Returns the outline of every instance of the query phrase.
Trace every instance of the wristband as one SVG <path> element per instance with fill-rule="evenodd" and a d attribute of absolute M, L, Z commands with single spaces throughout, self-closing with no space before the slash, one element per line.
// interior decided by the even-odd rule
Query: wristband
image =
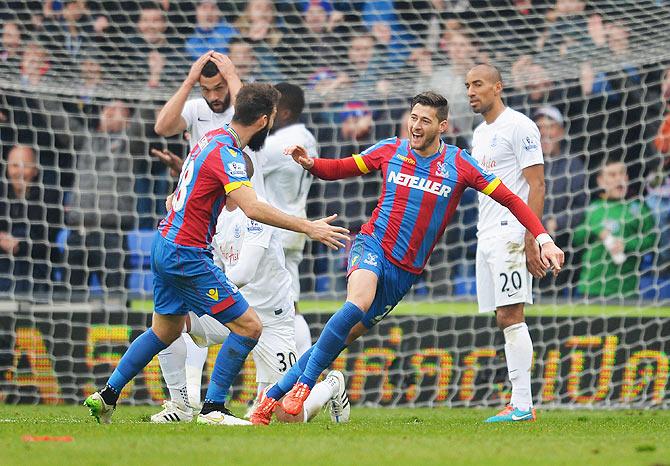
<path fill-rule="evenodd" d="M 547 243 L 553 242 L 553 240 L 550 235 L 546 233 L 542 233 L 536 237 L 536 240 L 540 247 Z"/>

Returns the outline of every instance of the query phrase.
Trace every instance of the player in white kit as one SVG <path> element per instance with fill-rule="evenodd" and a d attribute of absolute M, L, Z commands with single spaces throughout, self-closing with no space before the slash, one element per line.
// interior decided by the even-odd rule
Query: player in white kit
<path fill-rule="evenodd" d="M 228 199 L 217 221 L 217 230 L 212 242 L 215 264 L 224 269 L 227 277 L 234 285 L 240 288 L 245 298 L 256 311 L 263 325 L 262 334 L 252 352 L 256 368 L 257 394 L 260 398 L 263 389 L 277 382 L 297 360 L 294 336 L 294 318 L 293 295 L 291 291 L 291 278 L 285 266 L 281 237 L 282 230 L 250 220 L 232 199 Z M 307 400 L 301 417 L 277 416 L 282 420 L 289 422 L 307 422 L 315 416 L 329 402 L 333 419 L 345 412 L 341 400 L 347 400 L 343 375 L 338 371 L 332 371 L 321 384 L 315 395 Z M 230 330 L 209 315 L 199 317 L 191 312 L 187 326 L 188 332 L 195 344 L 203 348 L 224 342 Z M 163 410 L 151 417 L 152 423 L 189 422 L 192 418 L 192 411 L 186 399 L 176 398 L 164 404 Z M 169 387 L 184 386 L 186 379 L 183 360 L 173 353 L 159 355 L 162 370 Z M 250 158 L 247 162 L 249 175 L 253 170 Z"/>
<path fill-rule="evenodd" d="M 306 205 L 307 197 L 312 181 L 312 176 L 284 154 L 284 149 L 294 145 L 300 145 L 306 148 L 309 154 L 318 155 L 318 147 L 315 138 L 299 120 L 305 104 L 304 93 L 300 87 L 287 83 L 280 83 L 274 86 L 282 93 L 277 106 L 277 113 L 273 127 L 263 149 L 258 154 L 258 160 L 262 163 L 266 192 L 266 198 L 271 205 L 293 215 L 306 218 Z M 296 311 L 300 295 L 299 264 L 302 262 L 306 236 L 288 231 L 282 231 L 282 240 L 287 268 L 291 275 Z M 303 316 L 296 313 L 296 342 L 299 358 L 312 344 L 309 328 Z"/>
<path fill-rule="evenodd" d="M 247 218 L 243 211 L 228 200 L 218 219 L 217 230 L 212 242 L 216 265 L 225 270 L 226 275 L 237 287 L 241 288 L 245 298 L 256 311 L 263 325 L 262 335 L 253 351 L 253 355 L 256 367 L 256 379 L 259 391 L 275 381 L 297 360 L 297 351 L 295 346 L 293 321 L 294 317 L 293 296 L 291 292 L 291 278 L 285 267 L 283 250 L 281 244 L 281 230 L 255 222 Z"/>
<path fill-rule="evenodd" d="M 295 313 L 291 288 L 292 277 L 286 267 L 282 245 L 283 231 L 248 219 L 242 210 L 228 201 L 218 220 L 217 231 L 213 241 L 216 264 L 225 268 L 226 276 L 239 287 L 249 303 L 256 311 L 263 325 L 263 331 L 257 345 L 252 352 L 256 368 L 257 398 L 261 398 L 263 390 L 277 382 L 297 360 L 294 326 Z M 315 396 L 307 400 L 302 416 L 282 416 L 278 414 L 279 419 L 288 422 L 307 422 L 317 415 L 323 406 L 330 402 L 331 418 L 339 409 L 340 400 L 346 397 L 344 376 L 338 371 L 331 371 L 318 389 Z M 220 330 L 218 334 L 227 333 L 227 328 L 214 319 L 207 320 Z M 207 345 L 220 342 L 211 337 L 208 331 Z M 254 410 L 251 406 L 248 415 Z M 196 339 L 196 344 L 203 344 Z"/>
<path fill-rule="evenodd" d="M 545 275 L 546 269 L 541 260 L 538 243 L 506 208 L 480 194 L 476 270 L 477 295 L 480 312 L 495 311 L 497 323 L 505 338 L 505 353 L 512 392 L 510 404 L 498 414 L 489 418 L 486 422 L 530 421 L 536 419 L 532 399 L 530 375 L 533 349 L 529 331 L 524 319 L 524 304 L 532 304 L 532 276 L 539 278 Z M 504 105 L 501 97 L 503 86 L 500 72 L 492 65 L 477 65 L 468 72 L 466 79 L 467 94 L 473 111 L 482 115 L 485 120 L 474 130 L 472 155 L 484 169 L 493 173 L 514 193 L 524 200 L 538 217 L 542 217 L 544 202 L 544 172 L 539 130 L 533 121 L 524 115 Z"/>

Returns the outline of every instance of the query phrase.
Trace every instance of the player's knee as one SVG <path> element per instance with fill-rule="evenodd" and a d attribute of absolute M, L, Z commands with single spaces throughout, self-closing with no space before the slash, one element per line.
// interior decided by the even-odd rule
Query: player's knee
<path fill-rule="evenodd" d="M 246 317 L 242 332 L 237 332 L 244 336 L 255 339 L 259 339 L 261 335 L 263 327 L 259 317 L 254 311 Z"/>
<path fill-rule="evenodd" d="M 515 305 L 499 307 L 496 311 L 496 319 L 498 327 L 502 330 L 512 325 L 519 323 L 524 322 L 524 318 L 523 305 L 519 304 Z"/>
<path fill-rule="evenodd" d="M 169 345 L 173 343 L 177 338 L 179 338 L 181 334 L 181 330 L 177 330 L 163 327 L 151 327 L 154 333 L 163 344 Z"/>
<path fill-rule="evenodd" d="M 349 278 L 347 289 L 347 301 L 351 302 L 361 309 L 363 312 L 367 312 L 372 305 L 376 294 L 378 280 L 376 275 L 367 270 L 355 270 Z"/>
<path fill-rule="evenodd" d="M 357 306 L 362 312 L 367 312 L 370 308 L 374 299 L 374 293 L 371 293 L 367 290 L 363 290 L 359 291 L 350 291 L 347 296 L 347 300 Z"/>
<path fill-rule="evenodd" d="M 154 313 L 151 327 L 154 333 L 164 344 L 169 345 L 181 336 L 184 326 L 185 319 L 181 316 L 164 316 Z"/>
<path fill-rule="evenodd" d="M 256 321 L 250 321 L 243 327 L 241 331 L 235 332 L 246 337 L 258 340 L 262 333 L 262 324 L 259 319 Z"/>

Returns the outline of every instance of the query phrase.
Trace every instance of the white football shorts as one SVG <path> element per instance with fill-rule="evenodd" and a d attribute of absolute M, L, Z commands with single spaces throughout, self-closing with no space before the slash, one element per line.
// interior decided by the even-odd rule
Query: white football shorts
<path fill-rule="evenodd" d="M 282 310 L 278 315 L 273 313 L 281 311 L 257 311 L 263 324 L 262 334 L 252 353 L 256 369 L 256 379 L 257 383 L 273 384 L 278 381 L 291 366 L 296 363 L 298 355 L 295 343 L 294 310 L 291 302 L 290 309 Z M 228 328 L 212 317 L 206 314 L 199 317 L 193 312 L 189 312 L 191 323 L 191 329 L 189 333 L 196 345 L 204 347 L 222 343 L 230 332 Z"/>
<path fill-rule="evenodd" d="M 525 232 L 507 232 L 501 236 L 478 239 L 476 258 L 476 281 L 479 312 L 488 312 L 493 311 L 498 307 L 522 303 L 533 304 L 532 289 L 532 277 L 526 266 L 526 257 L 524 249 L 524 238 Z"/>

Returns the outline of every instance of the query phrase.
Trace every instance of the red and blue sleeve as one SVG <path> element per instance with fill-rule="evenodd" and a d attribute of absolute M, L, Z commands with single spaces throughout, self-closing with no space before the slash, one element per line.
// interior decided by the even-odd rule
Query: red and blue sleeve
<path fill-rule="evenodd" d="M 216 148 L 211 155 L 214 156 L 218 155 L 217 161 L 221 161 L 219 165 L 218 163 L 213 164 L 215 174 L 223 186 L 226 194 L 242 186 L 252 187 L 251 183 L 247 175 L 245 159 L 241 151 L 232 147 L 218 143 Z"/>
<path fill-rule="evenodd" d="M 390 138 L 392 139 L 383 140 L 367 149 L 360 154 L 354 154 L 350 157 L 342 159 L 328 159 L 318 158 L 314 159 L 314 166 L 309 170 L 313 175 L 325 180 L 334 180 L 363 175 L 380 169 L 384 160 L 388 159 L 394 155 L 400 143 L 399 138 Z"/>
<path fill-rule="evenodd" d="M 491 173 L 484 171 L 478 163 L 465 151 L 461 151 L 456 157 L 458 170 L 467 185 L 476 189 L 484 194 L 489 196 L 500 204 L 508 208 L 524 227 L 526 227 L 536 239 L 540 234 L 547 233 L 541 222 L 535 214 L 522 199 L 512 192 L 502 183 L 500 179 Z"/>

